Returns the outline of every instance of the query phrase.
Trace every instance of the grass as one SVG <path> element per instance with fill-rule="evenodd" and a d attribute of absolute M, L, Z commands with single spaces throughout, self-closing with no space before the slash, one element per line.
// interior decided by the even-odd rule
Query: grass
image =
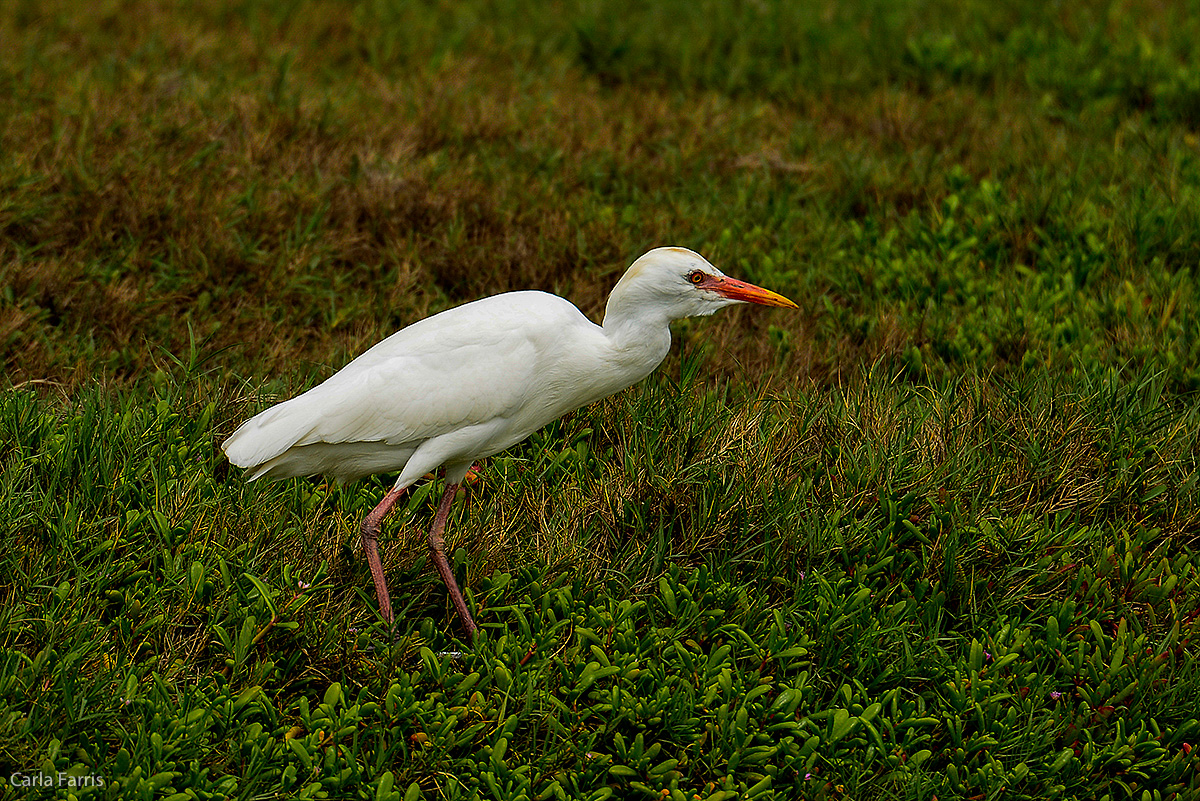
<path fill-rule="evenodd" d="M 1200 79 L 1197 15 L 1157 3 L 678 4 L 493 2 L 468 4 L 310 3 L 77 4 L 9 3 L 0 18 L 0 347 L 8 382 L 0 401 L 0 515 L 9 545 L 0 564 L 0 771 L 15 792 L 59 797 L 670 798 L 1194 798 L 1200 788 L 1198 506 Z M 657 243 L 695 247 L 728 272 L 794 297 L 801 311 L 734 310 L 677 326 L 675 353 L 646 383 L 555 423 L 493 460 L 452 513 L 448 546 L 484 637 L 467 648 L 422 542 L 438 488 L 418 487 L 385 529 L 386 564 L 401 623 L 394 647 L 380 625 L 355 527 L 389 482 L 245 484 L 215 447 L 250 413 L 313 384 L 390 330 L 479 295 L 532 286 L 562 293 L 594 317 L 630 259 Z M 54 787 L 20 786 L 12 774 L 55 777 Z"/>

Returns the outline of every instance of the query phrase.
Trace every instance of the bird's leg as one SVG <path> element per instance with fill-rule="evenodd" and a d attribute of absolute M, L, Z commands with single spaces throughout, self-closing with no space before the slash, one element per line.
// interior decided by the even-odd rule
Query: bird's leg
<path fill-rule="evenodd" d="M 477 627 L 470 614 L 453 574 L 444 551 L 444 532 L 451 507 L 459 484 L 448 482 L 442 497 L 429 533 L 429 542 L 430 552 L 436 569 L 446 585 L 455 608 L 468 634 L 468 639 L 474 639 Z"/>
<path fill-rule="evenodd" d="M 363 520 L 361 526 L 362 542 L 374 582 L 381 613 L 390 628 L 393 624 L 393 614 L 384 573 L 378 551 L 377 541 L 381 524 L 404 490 L 391 489 L 381 501 Z"/>

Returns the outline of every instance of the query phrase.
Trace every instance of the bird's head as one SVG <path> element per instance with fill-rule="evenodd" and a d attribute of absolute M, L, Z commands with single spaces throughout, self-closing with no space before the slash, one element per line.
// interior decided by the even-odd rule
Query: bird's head
<path fill-rule="evenodd" d="M 609 299 L 607 313 L 612 314 L 614 303 L 648 312 L 652 309 L 659 311 L 668 319 L 710 315 L 722 307 L 738 303 L 753 303 L 770 306 L 797 308 L 795 303 L 774 292 L 727 276 L 694 251 L 679 247 L 660 247 L 647 252 L 631 265 L 615 287 Z"/>

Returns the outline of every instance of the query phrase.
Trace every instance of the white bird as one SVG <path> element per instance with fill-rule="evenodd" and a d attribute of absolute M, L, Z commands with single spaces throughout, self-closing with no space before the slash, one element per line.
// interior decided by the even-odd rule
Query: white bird
<path fill-rule="evenodd" d="M 769 290 L 728 277 L 695 252 L 677 246 L 650 250 L 631 265 L 609 296 L 602 326 L 594 324 L 567 300 L 541 291 L 509 292 L 471 302 L 414 323 L 379 342 L 321 384 L 246 421 L 221 445 L 231 464 L 248 469 L 249 480 L 325 474 L 342 483 L 376 473 L 400 472 L 394 486 L 362 522 L 361 533 L 382 616 L 391 627 L 394 618 L 376 541 L 381 523 L 404 490 L 430 471 L 443 467 L 447 483 L 429 533 L 430 554 L 470 637 L 477 631 L 444 554 L 444 530 L 455 493 L 475 461 L 505 450 L 566 413 L 606 397 L 646 377 L 663 361 L 671 346 L 670 321 L 686 317 L 708 315 L 725 306 L 742 302 L 796 308 L 795 303 Z"/>

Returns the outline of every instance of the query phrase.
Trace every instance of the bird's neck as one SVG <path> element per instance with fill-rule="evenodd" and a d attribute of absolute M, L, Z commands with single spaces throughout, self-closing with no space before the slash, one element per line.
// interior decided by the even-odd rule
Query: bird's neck
<path fill-rule="evenodd" d="M 613 347 L 615 357 L 619 360 L 638 364 L 647 374 L 660 364 L 669 351 L 671 343 L 670 318 L 664 313 L 657 313 L 654 308 L 642 305 L 632 306 L 621 303 L 614 296 L 608 304 L 602 326 L 605 335 Z"/>

